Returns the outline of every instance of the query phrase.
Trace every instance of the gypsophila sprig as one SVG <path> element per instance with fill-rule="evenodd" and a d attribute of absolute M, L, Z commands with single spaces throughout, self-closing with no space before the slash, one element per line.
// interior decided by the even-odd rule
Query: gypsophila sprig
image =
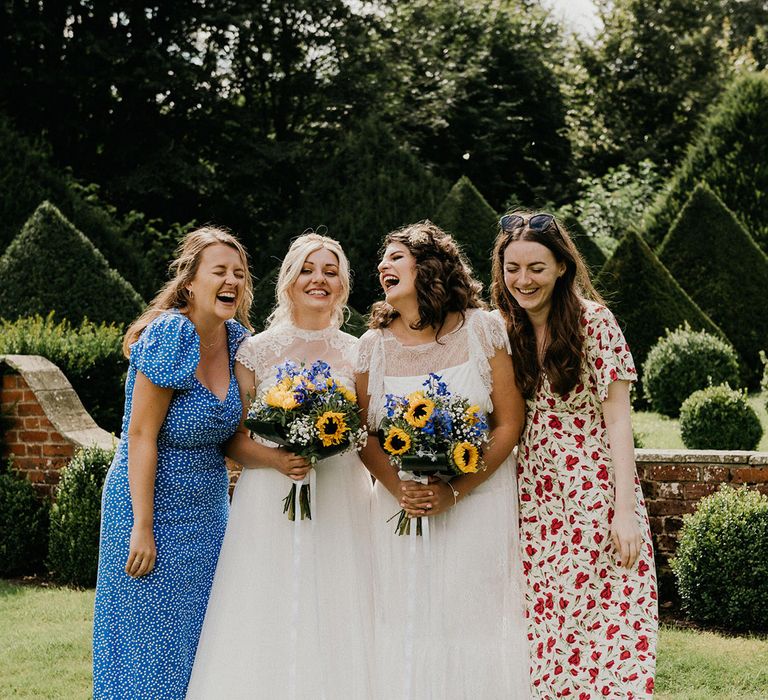
<path fill-rule="evenodd" d="M 284 446 L 311 463 L 313 468 L 321 460 L 349 449 L 362 449 L 367 439 L 367 431 L 361 422 L 355 393 L 333 378 L 329 364 L 318 359 L 309 368 L 288 360 L 275 368 L 275 383 L 250 402 L 245 425 L 255 435 Z M 302 483 L 298 494 L 301 518 L 311 519 L 311 493 L 309 483 Z M 295 482 L 284 500 L 284 510 L 291 520 L 295 519 L 297 488 Z"/>
<path fill-rule="evenodd" d="M 385 417 L 380 428 L 380 439 L 392 465 L 399 470 L 415 475 L 437 475 L 446 480 L 465 473 L 472 473 L 485 468 L 481 455 L 489 439 L 489 428 L 487 416 L 478 405 L 473 405 L 464 397 L 453 395 L 440 375 L 431 373 L 423 385 L 423 389 L 404 396 L 388 394 L 385 399 Z M 402 509 L 398 514 L 397 532 L 404 535 L 410 533 L 410 520 Z M 417 533 L 422 529 L 417 521 Z"/>

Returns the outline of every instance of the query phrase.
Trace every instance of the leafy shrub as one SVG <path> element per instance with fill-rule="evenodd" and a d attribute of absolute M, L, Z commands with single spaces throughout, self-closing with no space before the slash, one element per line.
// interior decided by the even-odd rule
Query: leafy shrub
<path fill-rule="evenodd" d="M 114 454 L 114 450 L 107 451 L 97 447 L 89 447 L 78 451 L 63 471 L 51 511 L 49 548 L 46 563 L 51 574 L 58 582 L 85 587 L 95 585 L 98 564 L 101 502 L 101 496 L 105 478 Z"/>
<path fill-rule="evenodd" d="M 696 391 L 683 402 L 680 411 L 680 429 L 683 442 L 688 449 L 747 450 L 754 450 L 760 441 L 763 431 L 759 418 L 753 408 L 748 404 L 745 393 L 732 389 L 726 384 Z"/>
<path fill-rule="evenodd" d="M 696 330 L 703 330 L 723 338 L 722 332 L 682 289 L 637 233 L 629 229 L 613 255 L 603 267 L 596 281 L 596 285 L 607 297 L 616 316 L 624 329 L 627 340 L 637 366 L 642 366 L 649 351 L 668 328 L 675 328 L 687 322 Z"/>
<path fill-rule="evenodd" d="M 0 472 L 0 576 L 15 576 L 35 573 L 41 569 L 47 545 L 48 517 L 47 503 L 38 497 L 32 484 L 25 479 L 11 473 L 7 461 Z"/>
<path fill-rule="evenodd" d="M 20 319 L 14 322 L 0 320 L 0 354 L 22 354 L 41 355 L 57 365 L 67 377 L 89 413 L 100 426 L 110 431 L 119 433 L 124 401 L 124 379 L 127 368 L 127 361 L 121 353 L 122 330 L 115 325 L 95 324 L 85 320 L 75 328 L 67 319 L 57 323 L 52 312 L 45 318 L 38 316 Z"/>
<path fill-rule="evenodd" d="M 589 235 L 579 221 L 575 218 L 571 216 L 567 216 L 563 221 L 576 247 L 584 260 L 592 277 L 596 277 L 603 266 L 606 262 L 606 256 L 593 235 Z"/>
<path fill-rule="evenodd" d="M 768 74 L 763 72 L 744 75 L 736 80 L 708 115 L 682 163 L 646 215 L 643 227 L 644 236 L 653 248 L 662 241 L 697 182 L 706 181 L 729 209 L 736 213 L 763 250 L 768 252 L 768 199 L 765 195 L 768 185 Z"/>
<path fill-rule="evenodd" d="M 762 367 L 759 358 L 759 351 L 764 348 L 768 333 L 768 305 L 754 302 L 763 296 L 768 288 L 768 258 L 736 218 L 706 184 L 698 184 L 675 221 L 658 252 L 659 259 L 702 310 L 723 330 L 746 364 L 750 387 L 756 387 Z"/>
<path fill-rule="evenodd" d="M 13 319 L 38 313 L 45 314 L 52 310 L 75 323 L 87 317 L 95 321 L 126 323 L 134 319 L 144 308 L 143 301 L 129 283 L 115 270 L 110 268 L 105 258 L 91 242 L 66 219 L 57 208 L 45 201 L 38 208 L 0 258 L 0 308 L 5 319 Z"/>
<path fill-rule="evenodd" d="M 734 386 L 738 385 L 739 375 L 738 357 L 734 349 L 723 340 L 704 331 L 694 331 L 687 325 L 667 333 L 650 351 L 643 365 L 642 379 L 643 391 L 653 410 L 668 416 L 676 417 L 684 400 L 694 392 L 710 385 L 728 383 Z"/>
<path fill-rule="evenodd" d="M 768 497 L 746 487 L 736 490 L 724 484 L 719 491 L 701 501 L 694 514 L 685 516 L 675 558 L 670 562 L 677 581 L 683 608 L 689 616 L 698 622 L 726 627 L 733 630 L 768 630 L 768 501 Z"/>

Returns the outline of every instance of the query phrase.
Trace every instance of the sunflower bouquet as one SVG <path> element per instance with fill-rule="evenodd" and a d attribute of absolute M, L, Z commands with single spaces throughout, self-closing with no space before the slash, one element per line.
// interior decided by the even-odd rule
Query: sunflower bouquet
<path fill-rule="evenodd" d="M 361 424 L 360 413 L 355 394 L 332 376 L 330 365 L 319 359 L 309 367 L 288 361 L 276 367 L 276 383 L 251 402 L 244 425 L 254 434 L 286 447 L 296 454 L 302 456 L 314 466 L 317 462 L 351 448 L 360 449 L 365 443 L 367 432 Z M 284 512 L 295 521 L 297 494 L 301 519 L 311 519 L 311 492 L 309 483 L 302 483 L 299 490 L 294 482 L 284 501 Z"/>
<path fill-rule="evenodd" d="M 482 458 L 483 447 L 489 440 L 489 427 L 487 417 L 478 405 L 471 405 L 466 398 L 452 394 L 440 375 L 431 372 L 423 388 L 404 397 L 391 394 L 386 395 L 386 416 L 380 427 L 379 437 L 392 465 L 399 470 L 403 478 L 417 479 L 436 475 L 445 481 L 462 474 L 472 473 L 485 468 Z M 401 535 L 410 533 L 410 520 L 402 509 L 397 515 L 396 532 Z M 421 534 L 421 518 L 417 518 L 417 534 Z"/>

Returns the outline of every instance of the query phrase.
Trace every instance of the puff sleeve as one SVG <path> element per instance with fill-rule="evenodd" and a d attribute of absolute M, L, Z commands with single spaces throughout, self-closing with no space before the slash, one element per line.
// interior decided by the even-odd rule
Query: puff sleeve
<path fill-rule="evenodd" d="M 176 312 L 163 314 L 152 321 L 144 330 L 136 342 L 131 346 L 129 362 L 132 367 L 141 372 L 156 386 L 181 390 L 192 389 L 200 356 L 199 338 L 192 322 L 183 314 Z"/>
<path fill-rule="evenodd" d="M 636 381 L 637 374 L 633 358 L 623 334 L 614 316 L 608 308 L 602 305 L 591 302 L 586 305 L 582 318 L 584 329 L 584 351 L 590 382 L 594 384 L 600 401 L 604 401 L 608 395 L 608 388 L 611 383 L 619 380 Z"/>

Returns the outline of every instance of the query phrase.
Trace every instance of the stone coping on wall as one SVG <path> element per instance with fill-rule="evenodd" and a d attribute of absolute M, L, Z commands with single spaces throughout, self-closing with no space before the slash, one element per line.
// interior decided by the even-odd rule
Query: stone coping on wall
<path fill-rule="evenodd" d="M 744 451 L 696 450 L 663 450 L 642 448 L 634 450 L 637 464 L 652 463 L 691 464 L 743 464 L 753 466 L 761 466 L 768 465 L 768 452 Z"/>
<path fill-rule="evenodd" d="M 79 447 L 95 445 L 110 450 L 116 441 L 110 433 L 99 427 L 87 411 L 64 374 L 57 366 L 42 356 L 9 354 L 0 356 L 0 373 L 6 370 L 3 365 L 22 377 L 33 394 L 48 420 L 65 439 Z M 3 404 L 11 403 L 6 395 L 3 399 Z"/>

